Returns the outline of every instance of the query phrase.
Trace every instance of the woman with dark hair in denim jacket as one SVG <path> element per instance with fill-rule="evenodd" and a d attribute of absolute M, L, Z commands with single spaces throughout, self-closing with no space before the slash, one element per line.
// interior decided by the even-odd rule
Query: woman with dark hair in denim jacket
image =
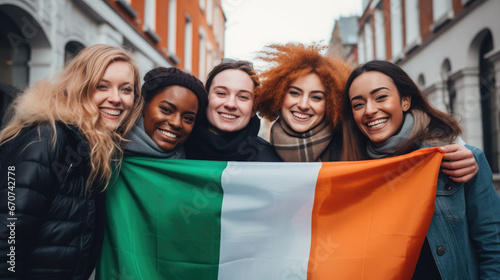
<path fill-rule="evenodd" d="M 371 61 L 354 69 L 349 79 L 344 93 L 343 124 L 344 145 L 342 156 L 343 160 L 362 160 L 387 157 L 408 153 L 423 147 L 446 145 L 455 141 L 462 130 L 452 116 L 433 108 L 426 98 L 407 74 L 398 66 L 386 61 Z M 464 183 L 456 183 L 442 173 L 438 180 L 434 215 L 419 257 L 414 274 L 413 279 L 500 279 L 500 198 L 493 187 L 491 170 L 482 151 L 477 148 L 465 145 L 472 151 L 479 167 L 478 173 L 470 180 Z"/>

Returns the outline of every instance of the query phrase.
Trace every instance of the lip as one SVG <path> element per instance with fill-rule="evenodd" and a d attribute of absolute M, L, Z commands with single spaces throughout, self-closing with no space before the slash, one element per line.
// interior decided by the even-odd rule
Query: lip
<path fill-rule="evenodd" d="M 178 141 L 181 137 L 181 136 L 179 133 L 173 132 L 167 129 L 157 128 L 155 133 L 162 139 L 167 142 L 174 143 Z M 172 134 L 177 136 L 178 137 L 173 137 L 166 134 Z"/>
<path fill-rule="evenodd" d="M 218 112 L 218 114 L 222 120 L 230 122 L 235 121 L 239 118 L 239 116 L 234 114 L 222 112 Z M 226 116 L 235 117 L 233 118 L 229 118 Z"/>
<path fill-rule="evenodd" d="M 379 130 L 385 127 L 387 124 L 389 120 L 389 117 L 382 117 L 384 118 L 380 118 L 373 120 L 371 120 L 367 122 L 365 122 L 365 126 L 366 126 L 368 130 Z"/>
<path fill-rule="evenodd" d="M 313 115 L 306 113 L 304 113 L 296 111 L 290 111 L 290 113 L 293 119 L 299 122 L 306 122 L 312 119 Z M 304 116 L 308 116 L 306 118 L 302 118 L 298 116 L 297 116 L 294 114 L 299 114 Z"/>
<path fill-rule="evenodd" d="M 102 115 L 107 118 L 110 119 L 119 119 L 121 116 L 124 110 L 119 108 L 100 107 L 99 109 Z M 117 113 L 119 114 L 116 114 Z"/>

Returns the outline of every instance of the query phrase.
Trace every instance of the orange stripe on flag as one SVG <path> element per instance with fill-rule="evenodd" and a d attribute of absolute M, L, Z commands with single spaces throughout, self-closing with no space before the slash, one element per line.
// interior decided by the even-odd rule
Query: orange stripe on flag
<path fill-rule="evenodd" d="M 417 150 L 411 154 L 375 161 L 324 163 L 319 173 L 313 210 L 311 248 L 308 269 L 308 279 L 411 279 L 427 231 L 433 216 L 436 187 L 442 155 L 437 148 Z"/>

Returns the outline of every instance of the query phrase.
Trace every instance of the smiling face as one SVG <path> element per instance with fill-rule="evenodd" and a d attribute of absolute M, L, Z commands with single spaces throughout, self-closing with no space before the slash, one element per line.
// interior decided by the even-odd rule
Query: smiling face
<path fill-rule="evenodd" d="M 326 93 L 325 88 L 318 75 L 314 73 L 310 73 L 296 79 L 289 87 L 284 99 L 281 109 L 281 115 L 285 122 L 295 131 L 300 133 L 305 132 L 313 128 L 323 121 L 325 117 L 325 95 Z"/>
<path fill-rule="evenodd" d="M 183 86 L 173 85 L 167 87 L 151 98 L 144 108 L 144 125 L 146 134 L 164 151 L 170 151 L 185 142 L 193 129 L 198 109 L 198 100 L 196 95 L 191 91 Z"/>
<path fill-rule="evenodd" d="M 349 90 L 349 98 L 351 105 L 354 120 L 361 132 L 368 137 L 371 141 L 376 143 L 387 140 L 389 137 L 394 135 L 401 128 L 403 121 L 403 113 L 409 109 L 411 104 L 411 98 L 408 96 L 401 98 L 397 89 L 391 78 L 377 71 L 370 71 L 362 74 L 355 78 Z"/>
<path fill-rule="evenodd" d="M 247 126 L 250 120 L 255 114 L 253 110 L 254 90 L 254 86 L 253 82 L 248 74 L 240 70 L 234 69 L 229 69 L 221 72 L 215 76 L 209 89 L 208 98 L 209 104 L 207 110 L 207 117 L 209 124 L 209 130 L 218 135 L 221 135 L 230 132 L 235 132 L 241 130 Z"/>
<path fill-rule="evenodd" d="M 103 76 L 99 82 L 93 96 L 94 101 L 99 108 L 103 123 L 111 130 L 116 130 L 123 122 L 131 112 L 134 102 L 134 71 L 129 63 L 122 61 L 116 61 L 109 64 L 105 71 Z"/>

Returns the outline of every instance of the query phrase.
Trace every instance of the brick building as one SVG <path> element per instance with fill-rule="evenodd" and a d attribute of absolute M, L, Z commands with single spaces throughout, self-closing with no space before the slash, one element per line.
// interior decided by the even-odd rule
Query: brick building
<path fill-rule="evenodd" d="M 224 45 L 225 17 L 219 0 L 43 0 L 0 0 L 0 117 L 3 117 L 5 109 L 17 93 L 27 86 L 56 72 L 62 68 L 65 62 L 83 47 L 99 43 L 124 46 L 130 49 L 138 62 L 142 75 L 152 68 L 158 66 L 176 66 L 199 77 L 203 80 L 209 70 L 223 57 Z"/>
<path fill-rule="evenodd" d="M 463 130 L 462 138 L 467 143 L 480 148 L 484 151 L 494 174 L 494 183 L 500 189 L 500 28 L 497 17 L 500 10 L 500 1 L 496 0 L 363 0 L 364 11 L 359 20 L 357 46 L 358 64 L 374 59 L 388 60 L 398 64 L 410 75 L 434 105 L 441 110 L 451 113 L 459 120 Z"/>

